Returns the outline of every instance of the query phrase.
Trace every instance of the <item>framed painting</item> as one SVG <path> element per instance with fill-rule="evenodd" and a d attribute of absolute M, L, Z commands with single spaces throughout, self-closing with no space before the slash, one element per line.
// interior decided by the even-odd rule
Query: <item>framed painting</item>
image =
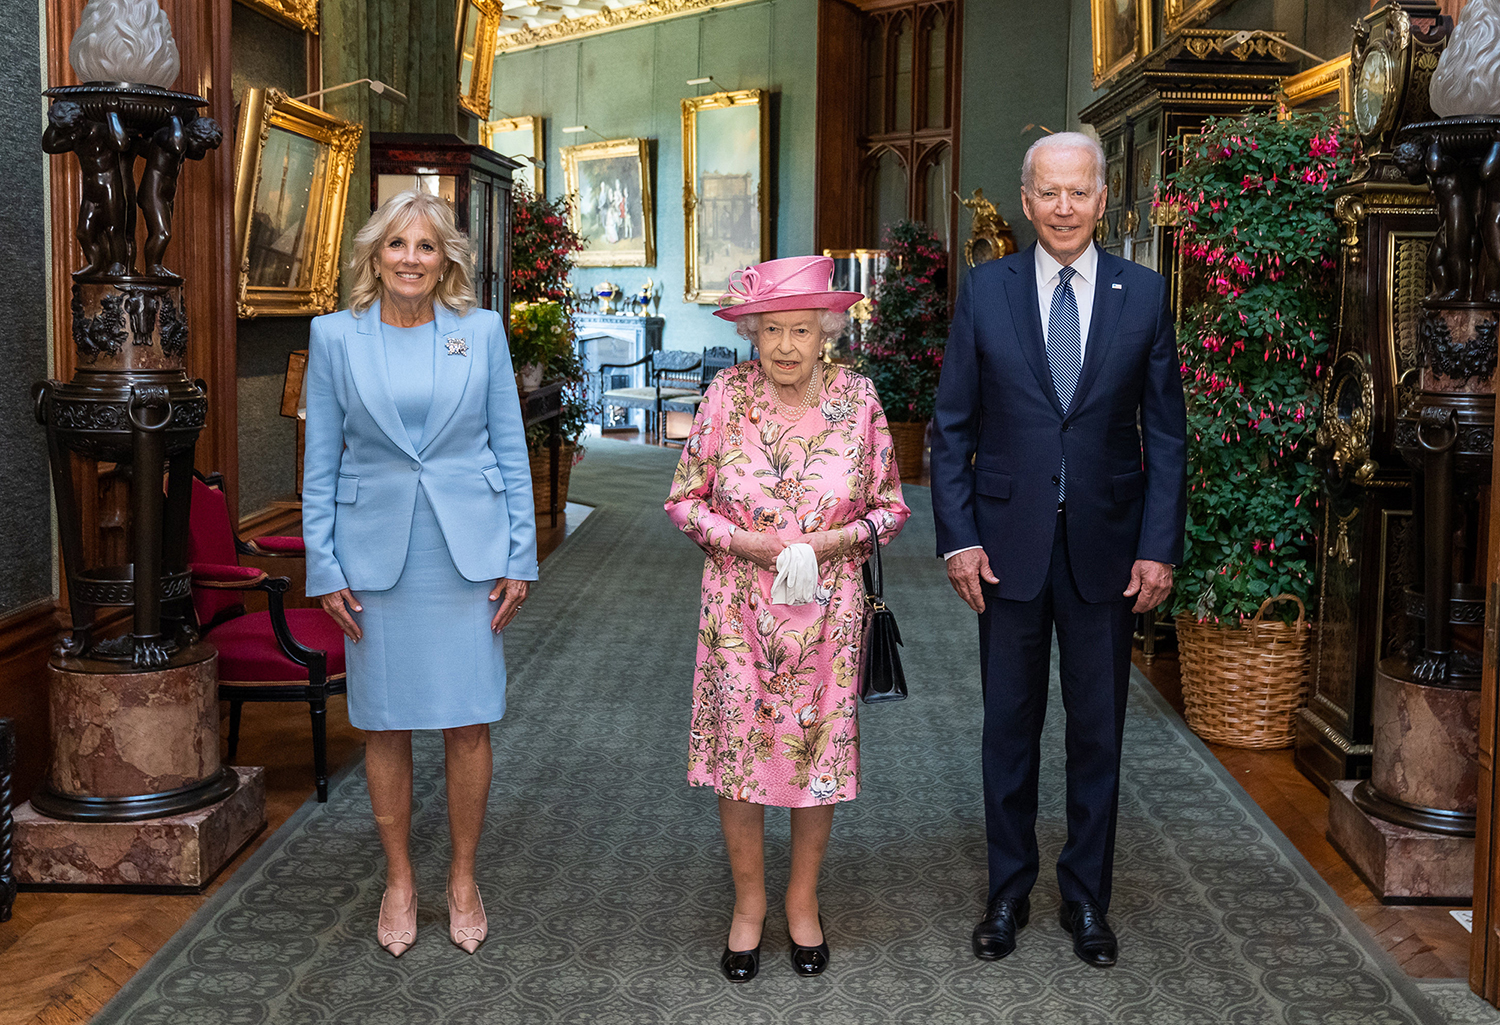
<path fill-rule="evenodd" d="M 520 161 L 522 166 L 513 171 L 513 182 L 524 183 L 533 195 L 545 196 L 543 117 L 526 116 L 484 122 L 481 127 L 480 140 L 482 145 L 500 154 Z"/>
<path fill-rule="evenodd" d="M 236 0 L 240 4 L 281 23 L 316 35 L 319 29 L 318 0 Z"/>
<path fill-rule="evenodd" d="M 766 191 L 768 159 L 768 105 L 764 91 L 756 89 L 721 93 L 682 100 L 683 132 L 685 247 L 686 261 L 684 301 L 714 304 L 727 288 L 731 273 L 767 258 L 766 247 L 770 237 Z"/>
<path fill-rule="evenodd" d="M 561 148 L 566 191 L 573 199 L 570 216 L 573 229 L 585 238 L 585 248 L 573 257 L 578 266 L 655 266 L 654 214 L 649 165 L 649 140 L 631 137 Z"/>
<path fill-rule="evenodd" d="M 1292 113 L 1324 108 L 1335 108 L 1346 114 L 1352 114 L 1352 62 L 1350 52 L 1300 73 L 1283 79 L 1281 83 L 1282 101 L 1279 108 L 1279 116 L 1284 120 Z"/>
<path fill-rule="evenodd" d="M 1093 54 L 1093 86 L 1097 88 L 1149 53 L 1152 47 L 1152 12 L 1150 0 L 1090 0 Z"/>
<path fill-rule="evenodd" d="M 265 315 L 302 316 L 333 312 L 338 302 L 339 255 L 348 185 L 363 127 L 337 119 L 316 108 L 290 99 L 277 89 L 247 89 L 240 104 L 236 144 L 235 209 L 236 249 L 239 258 L 238 315 L 244 319 Z"/>
<path fill-rule="evenodd" d="M 459 105 L 482 120 L 489 119 L 491 89 L 497 40 L 501 21 L 501 4 L 492 0 L 460 0 L 458 31 Z"/>

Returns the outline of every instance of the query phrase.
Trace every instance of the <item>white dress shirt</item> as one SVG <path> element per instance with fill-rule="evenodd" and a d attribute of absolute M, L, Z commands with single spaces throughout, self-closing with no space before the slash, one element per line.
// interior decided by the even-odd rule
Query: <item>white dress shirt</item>
<path fill-rule="evenodd" d="M 1092 242 L 1071 265 L 1076 272 L 1071 281 L 1078 309 L 1081 344 L 1080 360 L 1086 352 L 1097 280 L 1098 250 Z M 1040 317 L 1045 348 L 1053 295 L 1060 282 L 1060 271 L 1063 266 L 1039 244 L 1035 248 L 1035 269 Z M 983 546 L 971 546 L 944 554 L 945 561 L 962 552 Z"/>

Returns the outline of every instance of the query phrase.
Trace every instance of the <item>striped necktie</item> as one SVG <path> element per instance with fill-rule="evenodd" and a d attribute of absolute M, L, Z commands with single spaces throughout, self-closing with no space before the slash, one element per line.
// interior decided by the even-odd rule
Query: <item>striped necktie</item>
<path fill-rule="evenodd" d="M 1075 268 L 1064 266 L 1059 273 L 1059 283 L 1053 292 L 1049 314 L 1047 344 L 1049 367 L 1057 397 L 1064 411 L 1068 410 L 1073 398 L 1082 365 L 1081 331 L 1076 297 L 1070 280 L 1076 273 Z M 1058 502 L 1064 502 L 1066 482 L 1066 461 L 1064 457 L 1058 478 Z"/>

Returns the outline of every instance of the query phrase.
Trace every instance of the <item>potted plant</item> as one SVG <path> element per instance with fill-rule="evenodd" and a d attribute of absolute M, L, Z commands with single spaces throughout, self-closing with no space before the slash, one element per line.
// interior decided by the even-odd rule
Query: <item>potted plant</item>
<path fill-rule="evenodd" d="M 946 344 L 949 321 L 946 281 L 947 255 L 939 239 L 920 221 L 899 221 L 889 229 L 884 242 L 890 257 L 876 288 L 872 315 L 854 352 L 857 368 L 872 380 L 886 414 L 902 479 L 909 481 L 920 479 L 927 427 L 931 417 Z"/>
<path fill-rule="evenodd" d="M 1178 335 L 1187 401 L 1188 511 L 1186 557 L 1175 573 L 1177 622 L 1188 724 L 1207 739 L 1239 746 L 1274 747 L 1291 744 L 1292 714 L 1305 696 L 1308 639 L 1301 611 L 1313 593 L 1319 475 L 1310 460 L 1319 407 L 1318 388 L 1335 326 L 1338 240 L 1331 190 L 1350 169 L 1353 147 L 1335 114 L 1306 114 L 1279 121 L 1274 113 L 1256 113 L 1210 120 L 1187 144 L 1184 162 L 1158 200 L 1178 221 L 1189 307 L 1182 311 Z"/>
<path fill-rule="evenodd" d="M 546 381 L 562 381 L 556 509 L 565 506 L 571 467 L 581 460 L 585 451 L 580 441 L 586 426 L 583 386 L 587 378 L 574 345 L 573 315 L 575 298 L 567 283 L 573 266 L 572 254 L 581 249 L 584 241 L 569 227 L 569 199 L 564 197 L 548 201 L 518 183 L 514 190 L 511 285 L 513 298 L 511 319 L 512 357 L 519 370 L 523 361 L 534 366 L 530 373 Z M 545 510 L 552 506 L 551 477 L 550 422 L 527 428 L 536 509 Z"/>
<path fill-rule="evenodd" d="M 548 365 L 559 351 L 572 348 L 573 335 L 570 318 L 563 304 L 552 300 L 531 301 L 512 301 L 510 319 L 510 349 L 520 391 L 535 390 L 545 378 Z"/>

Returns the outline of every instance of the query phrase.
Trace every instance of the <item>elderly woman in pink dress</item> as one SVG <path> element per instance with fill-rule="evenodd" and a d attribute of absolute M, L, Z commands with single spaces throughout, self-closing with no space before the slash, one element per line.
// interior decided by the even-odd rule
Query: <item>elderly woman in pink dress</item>
<path fill-rule="evenodd" d="M 840 334 L 860 293 L 829 290 L 833 266 L 826 256 L 771 260 L 740 272 L 718 315 L 759 348 L 759 358 L 718 373 L 707 390 L 678 466 L 666 509 L 673 522 L 706 551 L 689 748 L 689 784 L 715 788 L 735 887 L 735 908 L 720 969 L 731 982 L 745 982 L 757 975 L 767 903 L 763 848 L 765 806 L 790 807 L 792 862 L 785 903 L 795 973 L 821 974 L 830 957 L 819 914 L 817 882 L 837 803 L 855 798 L 859 783 L 857 692 L 864 603 L 860 569 L 874 539 L 887 544 L 908 518 L 885 416 L 869 379 L 819 359 L 825 340 Z"/>

